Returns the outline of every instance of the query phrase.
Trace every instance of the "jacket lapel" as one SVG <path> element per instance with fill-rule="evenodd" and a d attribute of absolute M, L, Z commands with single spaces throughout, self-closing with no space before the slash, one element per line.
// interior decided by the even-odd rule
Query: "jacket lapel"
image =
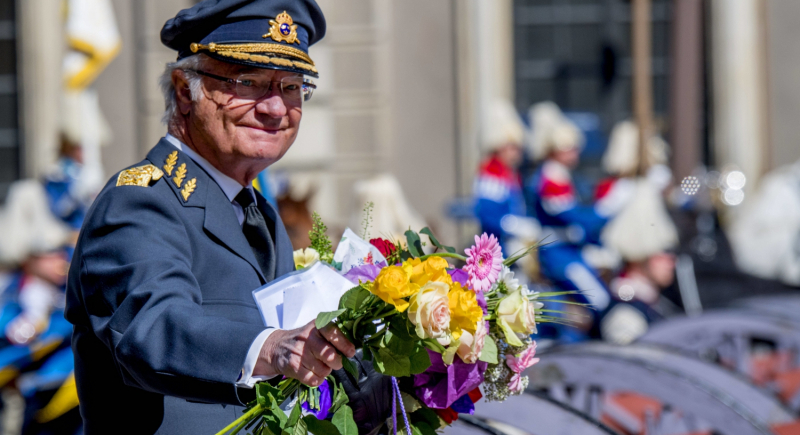
<path fill-rule="evenodd" d="M 185 207 L 196 207 L 204 209 L 204 229 L 216 238 L 219 243 L 249 263 L 258 274 L 262 283 L 266 282 L 250 246 L 246 239 L 230 202 L 216 182 L 198 165 L 187 155 L 179 151 L 170 143 L 163 138 L 148 154 L 147 159 L 165 172 L 164 179 L 176 195 L 179 202 Z M 184 184 L 194 178 L 194 191 L 185 198 L 187 191 Z M 178 171 L 184 164 L 182 172 L 186 171 L 180 184 L 175 181 Z"/>

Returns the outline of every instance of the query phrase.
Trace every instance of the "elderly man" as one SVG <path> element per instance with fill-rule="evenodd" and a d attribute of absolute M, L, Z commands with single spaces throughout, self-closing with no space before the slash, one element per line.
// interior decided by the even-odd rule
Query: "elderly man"
<path fill-rule="evenodd" d="M 70 270 L 66 316 L 74 326 L 73 343 L 78 391 L 87 434 L 129 433 L 144 434 L 214 433 L 241 414 L 241 406 L 254 398 L 253 383 L 280 375 L 295 378 L 309 385 L 319 385 L 326 376 L 342 367 L 340 353 L 352 358 L 356 350 L 336 328 L 317 330 L 312 323 L 296 330 L 265 330 L 251 291 L 294 269 L 291 245 L 278 213 L 250 185 L 259 172 L 283 157 L 297 136 L 304 101 L 314 87 L 303 75 L 318 76 L 307 49 L 325 34 L 325 20 L 314 0 L 205 0 L 168 21 L 162 31 L 162 42 L 179 52 L 178 61 L 168 65 L 161 82 L 166 99 L 168 135 L 151 150 L 144 161 L 114 176 L 99 195 L 86 218 Z M 358 385 L 346 385 L 361 432 L 370 432 L 385 420 L 389 406 L 387 381 L 364 362 Z"/>

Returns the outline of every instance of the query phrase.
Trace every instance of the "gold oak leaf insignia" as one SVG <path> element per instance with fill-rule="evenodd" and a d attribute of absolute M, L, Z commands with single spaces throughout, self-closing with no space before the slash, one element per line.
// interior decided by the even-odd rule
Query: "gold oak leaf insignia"
<path fill-rule="evenodd" d="M 189 198 L 192 193 L 196 188 L 196 178 L 192 178 L 185 183 L 181 191 L 181 195 L 183 196 L 185 203 Z"/>
<path fill-rule="evenodd" d="M 184 163 L 177 168 L 175 175 L 172 179 L 176 185 L 176 186 L 180 188 L 183 181 L 186 176 L 186 164 Z"/>
<path fill-rule="evenodd" d="M 128 169 L 121 172 L 120 173 L 117 180 L 116 186 L 133 185 L 143 187 L 148 187 L 152 181 L 157 181 L 163 176 L 163 172 L 152 164 L 150 164 Z"/>
<path fill-rule="evenodd" d="M 172 176 L 172 171 L 177 161 L 178 151 L 174 151 L 166 158 L 166 162 L 163 166 L 164 172 L 166 172 L 168 176 Z"/>

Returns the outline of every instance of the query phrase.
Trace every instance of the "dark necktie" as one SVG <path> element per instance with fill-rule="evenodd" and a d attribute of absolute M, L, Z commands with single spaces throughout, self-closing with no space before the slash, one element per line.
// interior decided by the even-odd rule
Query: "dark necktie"
<path fill-rule="evenodd" d="M 271 281 L 275 278 L 276 264 L 276 251 L 273 239 L 265 218 L 257 206 L 252 194 L 248 188 L 244 188 L 235 198 L 236 202 L 241 205 L 244 213 L 244 218 L 242 230 L 254 254 L 264 276 L 267 282 Z"/>

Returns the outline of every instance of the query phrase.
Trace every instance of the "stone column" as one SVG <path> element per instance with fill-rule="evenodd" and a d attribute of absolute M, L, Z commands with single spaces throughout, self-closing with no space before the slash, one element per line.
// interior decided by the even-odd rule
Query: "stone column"
<path fill-rule="evenodd" d="M 62 83 L 62 56 L 64 48 L 62 6 L 61 0 L 17 0 L 18 49 L 17 53 L 18 65 L 18 83 L 20 91 L 21 131 L 23 135 L 23 149 L 24 161 L 22 171 L 24 177 L 40 177 L 55 160 L 59 139 L 59 114 Z"/>

